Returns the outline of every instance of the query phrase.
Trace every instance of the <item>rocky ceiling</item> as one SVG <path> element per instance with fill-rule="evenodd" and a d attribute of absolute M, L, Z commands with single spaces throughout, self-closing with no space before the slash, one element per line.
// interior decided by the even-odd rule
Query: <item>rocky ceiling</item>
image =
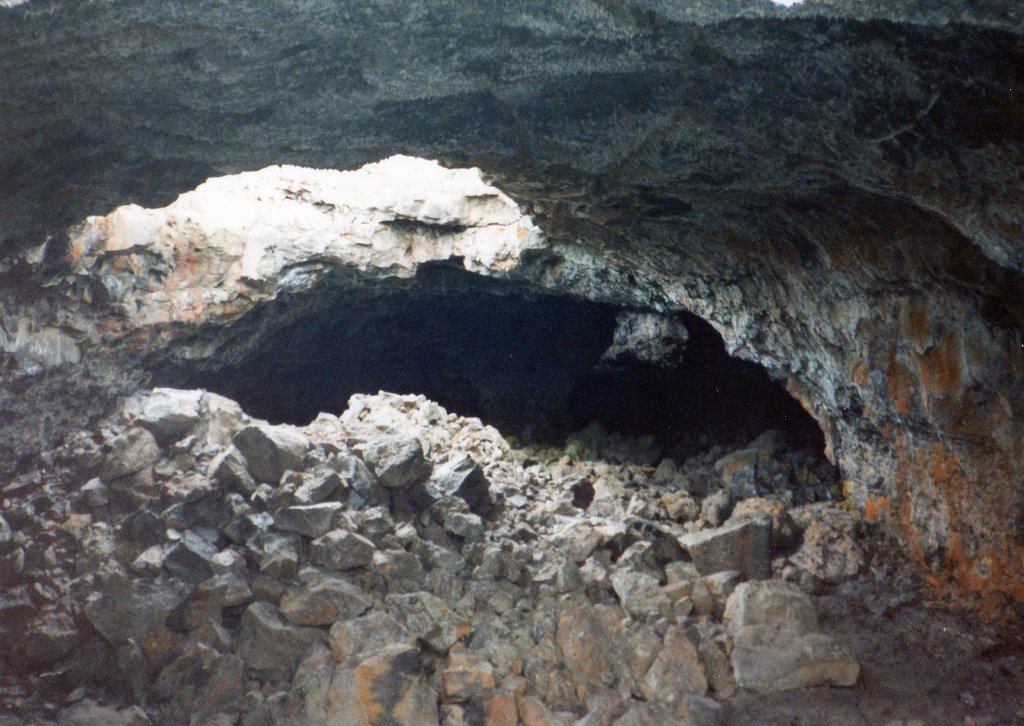
<path fill-rule="evenodd" d="M 1024 599 L 1024 45 L 1024 8 L 1016 1 L 811 0 L 790 7 L 755 1 L 588 0 L 499 2 L 148 2 L 8 0 L 0 4 L 0 240 L 11 259 L 50 237 L 46 262 L 60 261 L 66 226 L 128 202 L 160 207 L 207 178 L 281 163 L 348 169 L 400 152 L 439 159 L 450 166 L 478 166 L 534 218 L 557 255 L 517 274 L 590 299 L 696 312 L 721 331 L 731 351 L 765 365 L 819 419 L 853 500 L 870 517 L 886 521 L 941 585 L 994 602 Z M 4 395 L 8 421 L 17 421 L 28 404 L 67 384 L 59 379 Z M 7 279 L 32 287 L 24 268 L 10 262 Z"/>

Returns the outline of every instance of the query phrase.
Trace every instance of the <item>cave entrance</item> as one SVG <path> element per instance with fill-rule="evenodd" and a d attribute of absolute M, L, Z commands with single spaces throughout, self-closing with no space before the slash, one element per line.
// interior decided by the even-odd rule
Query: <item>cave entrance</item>
<path fill-rule="evenodd" d="M 713 445 L 742 445 L 767 429 L 782 429 L 793 447 L 824 451 L 823 434 L 814 419 L 760 366 L 728 356 L 722 338 L 706 321 L 686 312 L 664 315 L 552 294 L 518 283 L 477 276 L 450 264 L 423 264 L 414 279 L 377 281 L 371 285 L 323 284 L 320 294 L 276 301 L 233 327 L 254 332 L 189 371 L 160 376 L 165 384 L 207 388 L 238 400 L 250 414 L 276 422 L 306 424 L 321 411 L 340 413 L 353 393 L 397 392 L 422 394 L 457 413 L 472 416 L 530 443 L 554 443 L 595 421 L 620 434 L 652 437 L 663 447 L 707 448 Z"/>

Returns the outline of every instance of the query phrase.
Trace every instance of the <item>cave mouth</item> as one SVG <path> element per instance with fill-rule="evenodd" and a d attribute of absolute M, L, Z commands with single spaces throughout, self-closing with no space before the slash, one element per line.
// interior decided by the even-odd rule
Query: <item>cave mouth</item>
<path fill-rule="evenodd" d="M 370 285 L 322 283 L 317 294 L 281 298 L 235 323 L 234 330 L 257 331 L 227 344 L 203 362 L 168 368 L 155 376 L 160 384 L 205 388 L 236 399 L 248 413 L 275 423 L 307 424 L 321 411 L 340 414 L 352 394 L 385 391 L 421 394 L 459 415 L 473 416 L 529 444 L 556 444 L 596 421 L 609 432 L 652 439 L 662 450 L 705 450 L 713 446 L 740 446 L 770 428 L 784 431 L 791 448 L 810 449 L 823 458 L 824 437 L 817 423 L 762 366 L 728 356 L 721 336 L 704 320 L 687 312 L 664 314 L 548 293 L 521 283 L 478 276 L 448 262 L 422 265 L 413 280 L 379 280 Z"/>

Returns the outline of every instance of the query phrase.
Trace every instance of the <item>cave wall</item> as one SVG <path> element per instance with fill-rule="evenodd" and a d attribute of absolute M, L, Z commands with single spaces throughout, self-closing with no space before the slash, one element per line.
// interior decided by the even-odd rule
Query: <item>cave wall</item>
<path fill-rule="evenodd" d="M 129 201 L 159 207 L 207 177 L 280 163 L 348 169 L 402 151 L 482 168 L 543 231 L 545 253 L 510 263 L 513 278 L 596 301 L 692 311 L 712 322 L 733 352 L 771 369 L 822 423 L 855 503 L 899 534 L 941 587 L 983 594 L 987 603 L 1024 598 L 1023 300 L 1024 18 L 1019 3 L 809 2 L 786 9 L 762 2 L 674 2 L 366 3 L 204 2 L 122 3 L 32 0 L 0 9 L 0 123 L 0 240 L 5 251 L 4 351 L 32 362 L 27 341 L 34 334 L 43 359 L 70 363 L 82 349 L 74 385 L 109 392 L 130 385 L 141 346 L 122 314 L 91 326 L 67 312 L 68 299 L 35 284 L 74 269 L 84 233 L 63 234 L 66 226 Z M 16 429 L 31 417 L 34 434 L 59 431 L 62 412 L 48 410 L 46 391 L 61 390 L 62 378 L 50 368 L 46 384 L 12 383 L 4 390 L 6 421 Z M 188 337 L 175 325 L 209 322 L 205 306 L 190 320 L 164 317 L 148 342 L 158 349 Z M 92 345 L 108 347 L 118 364 L 97 363 Z M 8 362 L 4 376 L 20 376 L 28 369 Z"/>

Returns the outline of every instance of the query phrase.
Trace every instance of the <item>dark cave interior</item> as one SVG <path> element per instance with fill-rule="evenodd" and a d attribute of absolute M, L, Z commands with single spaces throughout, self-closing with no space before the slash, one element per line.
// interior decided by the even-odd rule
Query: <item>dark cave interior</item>
<path fill-rule="evenodd" d="M 158 384 L 205 388 L 236 399 L 248 413 L 275 422 L 306 424 L 321 411 L 340 414 L 352 394 L 386 391 L 422 394 L 461 415 L 476 416 L 507 434 L 538 443 L 554 443 L 596 421 L 610 431 L 637 436 L 652 435 L 659 445 L 700 449 L 715 445 L 740 445 L 767 429 L 783 429 L 792 447 L 823 451 L 824 437 L 817 423 L 762 366 L 728 356 L 721 336 L 707 322 L 687 312 L 674 313 L 689 334 L 686 343 L 671 359 L 649 362 L 628 354 L 604 355 L 613 342 L 618 314 L 627 308 L 539 292 L 519 284 L 485 278 L 446 264 L 423 265 L 414 280 L 378 282 L 371 288 L 324 284 L 320 293 L 282 301 L 234 324 L 240 330 L 258 330 L 258 339 L 233 348 L 231 343 L 203 362 L 158 367 Z"/>

